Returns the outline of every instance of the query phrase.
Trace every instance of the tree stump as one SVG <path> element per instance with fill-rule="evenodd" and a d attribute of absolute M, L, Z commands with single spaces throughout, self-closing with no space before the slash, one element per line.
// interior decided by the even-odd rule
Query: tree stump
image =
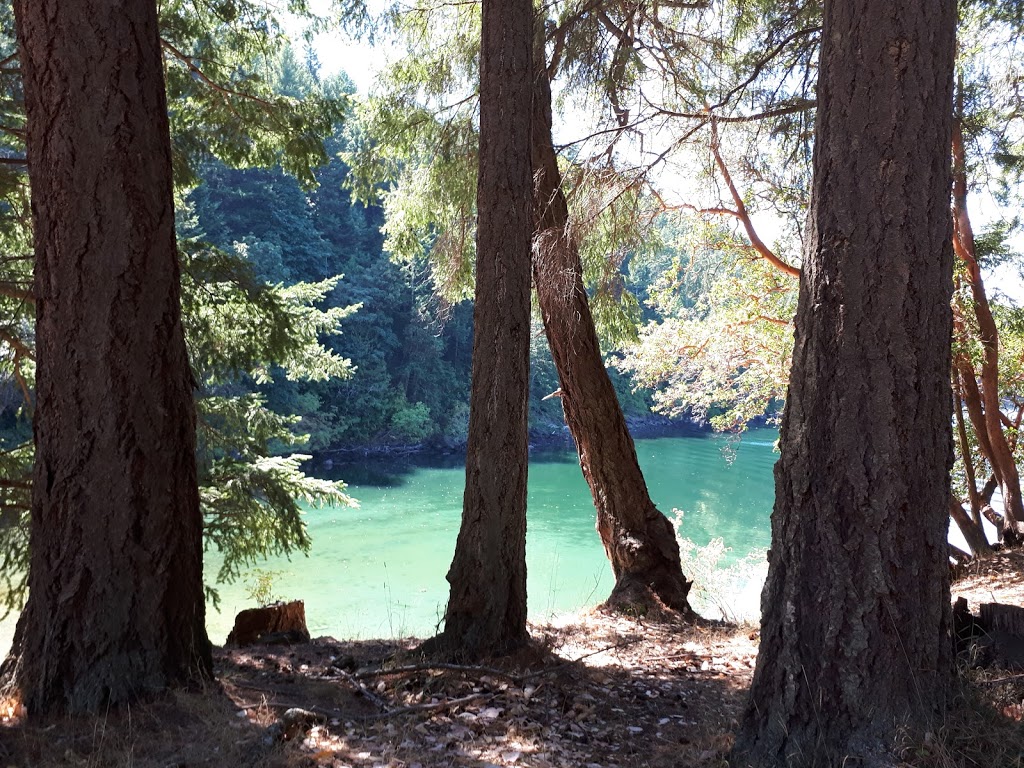
<path fill-rule="evenodd" d="M 1019 606 L 994 603 L 980 605 L 980 621 L 987 629 L 1003 631 L 1013 635 L 1024 637 L 1024 608 Z"/>
<path fill-rule="evenodd" d="M 953 607 L 953 623 L 954 639 L 958 655 L 964 653 L 974 667 L 996 667 L 1008 670 L 1024 670 L 1024 607 L 994 603 L 981 604 L 978 618 L 969 612 L 967 600 L 960 596 Z"/>
<path fill-rule="evenodd" d="M 304 601 L 298 600 L 287 603 L 278 602 L 264 607 L 243 610 L 237 614 L 233 628 L 226 641 L 226 645 L 245 646 L 260 643 L 289 643 L 308 642 L 310 638 L 305 619 Z"/>

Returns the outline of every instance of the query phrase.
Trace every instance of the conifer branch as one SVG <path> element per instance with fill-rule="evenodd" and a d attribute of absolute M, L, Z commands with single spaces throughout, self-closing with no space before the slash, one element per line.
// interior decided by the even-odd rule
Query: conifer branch
<path fill-rule="evenodd" d="M 250 101 L 259 105 L 268 111 L 273 111 L 277 109 L 277 105 L 250 93 L 240 91 L 221 85 L 208 76 L 205 72 L 194 63 L 193 59 L 181 51 L 165 39 L 161 38 L 161 46 L 184 65 L 190 72 L 209 87 L 220 93 L 233 98 L 238 98 Z"/>
<path fill-rule="evenodd" d="M 816 99 L 799 99 L 781 106 L 761 112 L 746 115 L 714 116 L 715 121 L 721 123 L 744 123 L 779 117 L 808 111 L 816 107 L 817 103 Z M 680 112 L 653 105 L 648 101 L 647 103 L 661 116 L 688 119 L 708 119 L 709 111 L 691 112 Z M 717 107 L 712 107 L 708 109 L 712 111 Z"/>
<path fill-rule="evenodd" d="M 765 68 L 792 42 L 802 37 L 819 33 L 822 29 L 818 25 L 796 30 L 781 41 L 756 63 L 753 69 L 746 79 L 729 90 L 722 99 L 711 107 L 711 112 L 727 105 L 734 96 L 747 87 L 757 79 Z"/>

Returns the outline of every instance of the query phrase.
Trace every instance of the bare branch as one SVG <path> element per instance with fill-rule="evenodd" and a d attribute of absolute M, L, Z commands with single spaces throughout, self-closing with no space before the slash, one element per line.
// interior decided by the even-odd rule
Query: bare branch
<path fill-rule="evenodd" d="M 721 123 L 744 123 L 784 116 L 808 111 L 816 107 L 817 103 L 815 99 L 799 99 L 773 109 L 748 115 L 714 116 L 715 121 Z M 690 119 L 707 119 L 709 115 L 708 111 L 700 112 L 679 112 L 652 105 L 659 115 L 671 117 Z"/>
<path fill-rule="evenodd" d="M 35 360 L 34 354 L 27 344 L 6 329 L 0 327 L 0 340 L 4 341 L 14 349 L 17 355 L 26 357 L 31 360 Z"/>
<path fill-rule="evenodd" d="M 0 296 L 20 301 L 24 301 L 30 303 L 35 303 L 35 299 L 34 295 L 30 290 L 19 288 L 13 283 L 0 281 Z"/>
<path fill-rule="evenodd" d="M 744 202 L 735 185 L 720 152 L 718 133 L 715 118 L 711 119 L 711 130 L 712 134 L 711 149 L 717 165 L 730 192 L 737 211 L 737 217 L 741 222 L 752 245 L 758 254 L 771 265 L 782 272 L 794 278 L 799 278 L 801 270 L 788 264 L 776 255 L 759 237 L 750 218 Z"/>

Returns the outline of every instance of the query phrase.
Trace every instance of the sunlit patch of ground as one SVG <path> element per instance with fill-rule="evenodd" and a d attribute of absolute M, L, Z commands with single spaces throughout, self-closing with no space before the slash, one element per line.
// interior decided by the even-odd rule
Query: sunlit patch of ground
<path fill-rule="evenodd" d="M 1004 552 L 997 552 L 988 557 L 975 560 L 968 564 L 951 586 L 951 593 L 954 600 L 961 595 L 967 598 L 971 611 L 976 614 L 981 603 L 995 602 L 1013 605 L 1024 606 L 1024 550 L 1012 550 Z"/>
<path fill-rule="evenodd" d="M 750 627 L 732 628 L 649 621 L 591 612 L 532 627 L 533 646 L 514 657 L 482 666 L 436 665 L 415 656 L 416 640 L 341 642 L 326 637 L 304 644 L 217 651 L 217 682 L 198 692 L 182 692 L 97 718 L 63 718 L 26 725 L 14 710 L 0 709 L 0 767 L 184 768 L 206 766 L 260 768 L 419 768 L 508 766 L 526 768 L 688 768 L 723 768 L 753 671 L 757 634 Z M 908 765 L 941 768 L 1013 765 L 1013 734 L 1024 714 L 1024 677 L 999 670 L 965 672 L 962 695 L 974 703 L 925 744 L 909 745 L 903 753 Z M 992 599 L 1024 605 L 1024 554 L 1012 553 L 982 564 L 953 586 L 953 596 L 965 594 L 974 606 Z M 991 759 L 993 742 L 1005 748 Z"/>
<path fill-rule="evenodd" d="M 240 766 L 293 768 L 299 766 L 430 768 L 437 766 L 570 766 L 574 767 L 721 765 L 750 676 L 755 648 L 749 632 L 645 622 L 593 613 L 553 625 L 533 627 L 534 646 L 512 659 L 495 661 L 493 668 L 432 666 L 412 656 L 413 642 L 339 642 L 326 638 L 308 644 L 219 651 L 217 658 L 219 686 L 199 695 L 183 693 L 104 718 L 61 719 L 46 724 L 0 728 L 0 766 Z M 292 707 L 308 711 L 308 720 L 290 732 L 281 718 Z"/>

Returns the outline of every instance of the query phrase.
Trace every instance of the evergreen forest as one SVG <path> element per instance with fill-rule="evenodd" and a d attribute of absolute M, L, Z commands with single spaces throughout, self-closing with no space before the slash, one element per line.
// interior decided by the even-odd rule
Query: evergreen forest
<path fill-rule="evenodd" d="M 0 672 L 0 765 L 33 766 L 694 766 L 748 768 L 1015 766 L 1024 761 L 1024 500 L 1020 432 L 1024 414 L 1024 4 L 1013 0 L 598 0 L 366 3 L 362 0 L 0 0 L 0 609 L 17 627 Z M 314 514 L 358 508 L 358 495 L 332 470 L 381 457 L 453 457 L 466 467 L 454 556 L 425 558 L 451 589 L 432 637 L 310 638 L 302 600 L 276 601 L 267 557 L 312 565 Z M 727 434 L 732 445 L 765 424 L 777 432 L 773 504 L 759 623 L 701 616 L 694 597 L 728 589 L 692 550 L 685 517 L 656 503 L 635 443 L 646 436 Z M 527 590 L 527 531 L 538 517 L 527 497 L 530 460 L 548 447 L 570 452 L 593 502 L 594 530 L 612 579 L 597 607 L 548 624 L 530 619 L 543 596 Z M 211 643 L 207 613 L 225 587 L 256 576 L 252 609 L 240 612 L 223 648 Z M 341 563 L 330 589 L 346 590 Z"/>

